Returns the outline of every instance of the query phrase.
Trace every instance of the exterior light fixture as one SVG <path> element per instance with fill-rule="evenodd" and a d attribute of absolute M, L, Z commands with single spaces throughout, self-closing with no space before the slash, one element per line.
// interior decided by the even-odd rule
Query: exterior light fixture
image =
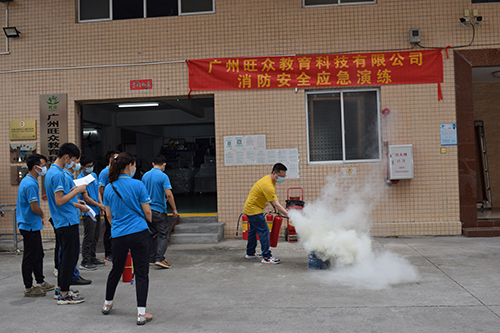
<path fill-rule="evenodd" d="M 118 104 L 119 109 L 120 108 L 133 107 L 155 107 L 159 106 L 159 102 L 145 102 L 143 103 L 132 103 Z"/>
<path fill-rule="evenodd" d="M 5 34 L 7 38 L 13 38 L 20 37 L 20 32 L 15 28 L 17 27 L 4 27 L 3 29 Z"/>
<path fill-rule="evenodd" d="M 496 79 L 500 79 L 500 71 L 495 71 L 491 73 L 492 77 Z"/>

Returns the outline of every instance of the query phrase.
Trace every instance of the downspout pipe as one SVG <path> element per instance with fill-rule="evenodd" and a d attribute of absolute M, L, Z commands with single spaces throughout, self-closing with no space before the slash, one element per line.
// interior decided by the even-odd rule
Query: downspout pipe
<path fill-rule="evenodd" d="M 0 55 L 6 55 L 10 54 L 9 49 L 9 39 L 6 35 L 5 38 L 5 52 L 0 52 Z M 8 27 L 8 9 L 9 3 L 7 3 L 5 11 L 5 27 Z"/>

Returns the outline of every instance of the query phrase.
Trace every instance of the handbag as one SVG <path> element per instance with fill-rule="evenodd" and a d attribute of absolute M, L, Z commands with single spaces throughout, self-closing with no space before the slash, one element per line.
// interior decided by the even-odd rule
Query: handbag
<path fill-rule="evenodd" d="M 142 218 L 145 220 L 148 226 L 148 230 L 150 233 L 150 234 L 154 233 L 151 231 L 155 229 L 152 229 L 152 222 L 147 221 L 147 219 L 135 209 L 127 204 L 127 203 L 122 197 L 113 185 L 111 181 L 110 184 L 113 189 L 119 198 L 124 202 L 127 207 L 131 209 L 135 212 Z"/>

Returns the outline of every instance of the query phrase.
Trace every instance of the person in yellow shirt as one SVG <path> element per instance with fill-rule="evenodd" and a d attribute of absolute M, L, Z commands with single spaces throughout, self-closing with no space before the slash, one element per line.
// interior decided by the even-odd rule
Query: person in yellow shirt
<path fill-rule="evenodd" d="M 281 260 L 272 256 L 270 249 L 269 229 L 266 222 L 263 211 L 269 202 L 278 212 L 287 217 L 287 210 L 281 206 L 276 195 L 275 187 L 276 183 L 280 183 L 285 180 L 287 168 L 281 163 L 276 163 L 273 167 L 271 174 L 265 176 L 255 183 L 250 191 L 245 204 L 243 212 L 247 215 L 249 222 L 249 229 L 248 240 L 245 258 L 258 258 L 262 257 L 262 263 L 279 264 Z M 256 235 L 258 234 L 260 239 L 262 254 L 256 253 L 257 240 Z"/>

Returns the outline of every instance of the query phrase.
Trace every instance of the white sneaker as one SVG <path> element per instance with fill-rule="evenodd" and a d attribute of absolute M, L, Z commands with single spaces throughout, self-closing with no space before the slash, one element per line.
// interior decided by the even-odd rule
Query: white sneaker
<path fill-rule="evenodd" d="M 246 254 L 245 257 L 247 259 L 257 258 L 261 258 L 262 256 L 262 254 L 260 253 L 253 253 L 255 254 L 251 255 Z"/>
<path fill-rule="evenodd" d="M 278 259 L 274 257 L 270 257 L 266 258 L 263 258 L 261 262 L 261 263 L 272 264 L 278 264 L 280 263 L 280 259 Z"/>
<path fill-rule="evenodd" d="M 53 273 L 54 277 L 58 277 L 58 269 L 54 268 Z"/>

